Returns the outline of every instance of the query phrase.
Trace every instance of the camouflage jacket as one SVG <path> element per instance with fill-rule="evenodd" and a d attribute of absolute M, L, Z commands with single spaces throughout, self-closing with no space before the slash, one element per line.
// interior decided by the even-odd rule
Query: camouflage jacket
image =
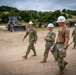
<path fill-rule="evenodd" d="M 76 37 L 76 28 L 75 28 L 72 33 L 73 39 L 75 39 Z"/>
<path fill-rule="evenodd" d="M 29 42 L 33 42 L 37 41 L 38 35 L 37 37 L 37 33 L 35 29 L 36 28 L 30 28 L 32 29 L 28 28 L 26 29 L 26 33 L 24 37 L 26 38 L 28 34 L 29 36 Z"/>
<path fill-rule="evenodd" d="M 55 38 L 56 34 L 52 31 L 49 31 L 47 35 L 46 36 L 47 39 L 46 44 L 50 43 L 54 43 L 55 42 Z"/>

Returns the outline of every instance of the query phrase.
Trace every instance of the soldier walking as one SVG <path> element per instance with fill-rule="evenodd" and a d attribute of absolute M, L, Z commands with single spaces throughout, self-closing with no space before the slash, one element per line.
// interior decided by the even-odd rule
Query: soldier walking
<path fill-rule="evenodd" d="M 70 31 L 66 25 L 65 23 L 66 19 L 64 16 L 59 16 L 57 22 L 59 24 L 60 28 L 58 30 L 58 34 L 56 44 L 56 50 L 55 48 L 58 60 L 59 72 L 55 75 L 62 75 L 63 73 L 63 71 L 65 67 L 65 66 L 69 63 L 64 60 L 64 59 L 66 56 L 66 48 L 67 48 L 70 37 Z"/>
<path fill-rule="evenodd" d="M 72 33 L 74 44 L 73 49 L 75 49 L 76 47 L 76 22 L 74 26 L 75 27 Z"/>
<path fill-rule="evenodd" d="M 33 22 L 31 21 L 29 22 L 29 26 L 27 30 L 26 29 L 26 33 L 23 39 L 24 42 L 24 40 L 27 36 L 28 34 L 29 36 L 29 45 L 27 49 L 25 57 L 24 55 L 23 58 L 27 59 L 27 57 L 31 49 L 33 49 L 31 50 L 35 53 L 31 56 L 36 56 L 37 55 L 36 52 L 34 45 L 34 42 L 36 45 L 37 37 L 37 33 L 34 27 L 33 26 Z"/>
<path fill-rule="evenodd" d="M 42 61 L 39 63 L 46 63 L 46 59 L 47 59 L 50 47 L 54 44 L 55 40 L 55 36 L 57 35 L 53 32 L 54 25 L 51 23 L 49 23 L 47 27 L 49 31 L 45 38 L 44 37 L 44 41 L 46 41 L 45 48 L 44 57 Z"/>

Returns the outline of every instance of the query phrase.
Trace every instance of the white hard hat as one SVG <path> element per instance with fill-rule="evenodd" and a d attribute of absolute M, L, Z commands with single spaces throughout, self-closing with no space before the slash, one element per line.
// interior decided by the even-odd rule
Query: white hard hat
<path fill-rule="evenodd" d="M 51 23 L 49 23 L 47 27 L 47 28 L 49 27 L 53 27 L 55 26 Z"/>
<path fill-rule="evenodd" d="M 73 25 L 76 26 L 76 23 Z"/>
<path fill-rule="evenodd" d="M 29 21 L 29 24 L 33 24 L 33 22 L 31 21 Z"/>
<path fill-rule="evenodd" d="M 63 16 L 59 16 L 57 22 L 57 23 L 60 22 L 65 22 L 66 20 L 67 19 Z"/>

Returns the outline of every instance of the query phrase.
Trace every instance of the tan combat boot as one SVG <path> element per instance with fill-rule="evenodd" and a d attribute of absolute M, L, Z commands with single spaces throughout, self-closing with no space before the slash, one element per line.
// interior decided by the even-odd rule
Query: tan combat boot
<path fill-rule="evenodd" d="M 27 59 L 27 55 L 26 55 L 21 58 L 23 58 Z"/>
<path fill-rule="evenodd" d="M 32 57 L 34 56 L 38 56 L 35 54 L 33 54 Z"/>
<path fill-rule="evenodd" d="M 68 63 L 69 62 L 64 62 L 64 69 Z"/>
<path fill-rule="evenodd" d="M 46 63 L 46 59 L 44 59 L 44 60 L 39 63 Z"/>
<path fill-rule="evenodd" d="M 75 45 L 72 49 L 73 51 L 75 49 Z"/>
<path fill-rule="evenodd" d="M 64 74 L 63 71 L 59 71 L 56 75 L 63 75 Z"/>

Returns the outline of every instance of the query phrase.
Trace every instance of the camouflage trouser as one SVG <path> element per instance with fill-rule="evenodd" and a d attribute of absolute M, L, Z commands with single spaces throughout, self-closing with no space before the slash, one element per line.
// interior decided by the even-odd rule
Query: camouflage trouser
<path fill-rule="evenodd" d="M 52 52 L 53 56 L 54 56 L 55 60 L 58 60 L 58 50 L 56 48 L 56 46 L 54 52 Z"/>
<path fill-rule="evenodd" d="M 66 62 L 63 58 L 67 57 L 66 56 L 66 51 L 64 55 L 62 55 L 62 52 L 61 52 L 64 46 L 63 44 L 57 44 L 55 49 L 54 56 L 58 61 L 58 65 L 60 70 L 62 71 L 64 68 L 64 63 Z"/>
<path fill-rule="evenodd" d="M 74 41 L 74 48 L 76 48 L 76 38 Z"/>
<path fill-rule="evenodd" d="M 46 60 L 48 58 L 49 50 L 52 45 L 53 44 L 47 43 L 45 46 L 44 57 L 43 59 Z"/>
<path fill-rule="evenodd" d="M 26 55 L 28 55 L 31 49 L 33 49 L 31 50 L 35 53 L 33 54 L 36 54 L 36 51 L 34 46 L 34 42 L 30 42 L 26 52 Z"/>

